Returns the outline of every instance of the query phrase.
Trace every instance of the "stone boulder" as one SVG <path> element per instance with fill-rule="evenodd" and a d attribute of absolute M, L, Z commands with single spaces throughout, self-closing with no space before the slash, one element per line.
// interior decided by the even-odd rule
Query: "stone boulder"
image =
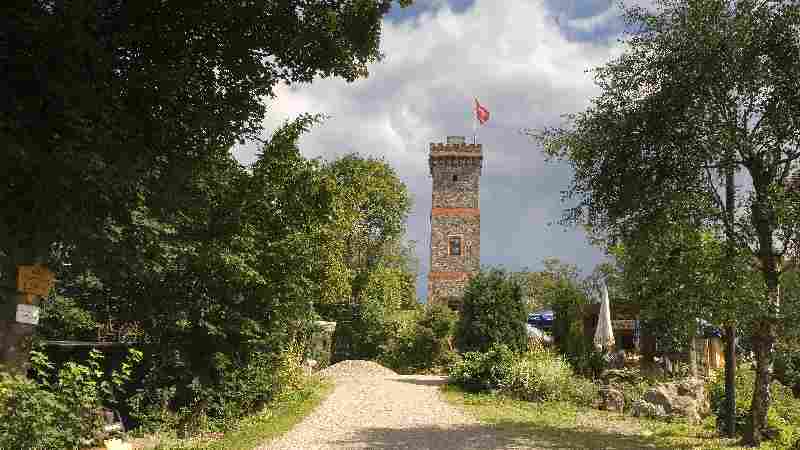
<path fill-rule="evenodd" d="M 684 417 L 693 423 L 699 423 L 702 419 L 710 414 L 710 405 L 706 396 L 704 380 L 693 378 L 683 380 L 659 384 L 646 391 L 643 397 L 643 402 L 662 408 L 666 416 L 675 417 Z M 641 405 L 641 407 L 649 411 L 651 408 Z"/>
<path fill-rule="evenodd" d="M 631 407 L 631 412 L 634 417 L 661 418 L 667 417 L 667 415 L 663 407 L 664 406 L 652 404 L 640 399 L 635 401 Z"/>
<path fill-rule="evenodd" d="M 597 408 L 602 410 L 623 412 L 625 405 L 625 401 L 622 392 L 616 389 L 609 387 L 602 387 L 600 390 L 600 398 L 596 405 Z"/>

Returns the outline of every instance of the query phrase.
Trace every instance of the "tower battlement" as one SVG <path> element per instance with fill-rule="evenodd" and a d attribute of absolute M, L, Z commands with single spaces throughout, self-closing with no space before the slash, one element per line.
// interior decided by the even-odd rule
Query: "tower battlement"
<path fill-rule="evenodd" d="M 468 144 L 462 141 L 465 138 L 458 136 L 448 136 L 448 143 L 430 143 L 429 163 L 430 172 L 433 176 L 435 166 L 442 167 L 452 167 L 472 165 L 477 165 L 479 174 L 483 157 L 481 144 Z"/>
<path fill-rule="evenodd" d="M 482 144 L 454 143 L 430 143 L 430 152 L 432 156 L 444 153 L 452 153 L 463 154 L 470 157 L 482 154 Z"/>

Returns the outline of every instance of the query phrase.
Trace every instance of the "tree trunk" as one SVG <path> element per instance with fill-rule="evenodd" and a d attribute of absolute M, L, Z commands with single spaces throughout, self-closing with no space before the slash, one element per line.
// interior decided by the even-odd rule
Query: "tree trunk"
<path fill-rule="evenodd" d="M 769 390 L 774 356 L 774 346 L 776 339 L 776 323 L 775 319 L 780 302 L 779 297 L 777 264 L 774 256 L 762 258 L 762 267 L 767 287 L 767 303 L 766 308 L 768 312 L 757 321 L 753 337 L 753 348 L 756 360 L 756 375 L 754 385 L 753 397 L 751 405 L 751 426 L 746 436 L 746 444 L 758 447 L 761 443 L 768 424 L 767 417 L 771 401 Z"/>
<path fill-rule="evenodd" d="M 16 322 L 16 315 L 17 305 L 28 302 L 37 307 L 40 300 L 38 296 L 27 297 L 16 290 L 16 269 L 18 265 L 43 263 L 45 258 L 13 255 L 5 261 L 3 275 L 0 279 L 1 284 L 0 289 L 0 370 L 23 375 L 27 372 L 32 342 L 35 326 Z"/>
<path fill-rule="evenodd" d="M 726 340 L 725 361 L 725 398 L 727 413 L 725 420 L 725 432 L 730 437 L 735 437 L 736 429 L 736 386 L 735 379 L 737 366 L 736 349 L 736 325 L 731 323 L 726 326 L 724 331 Z M 734 237 L 735 206 L 735 176 L 734 167 L 730 160 L 733 156 L 729 150 L 729 161 L 725 171 L 726 181 L 726 211 L 727 216 L 726 237 L 726 249 L 728 261 L 727 268 L 727 278 L 729 282 L 727 293 L 730 297 L 730 305 L 734 305 L 734 286 L 735 282 L 734 271 L 735 246 Z"/>
<path fill-rule="evenodd" d="M 689 345 L 688 360 L 690 372 L 690 376 L 694 378 L 698 377 L 698 373 L 697 354 L 696 350 L 697 342 L 697 324 L 696 320 L 692 320 L 692 324 L 689 331 Z"/>
<path fill-rule="evenodd" d="M 725 352 L 725 398 L 727 414 L 725 418 L 725 432 L 730 437 L 734 437 L 736 432 L 736 386 L 735 381 L 736 363 L 736 327 L 732 325 L 725 326 L 725 341 L 726 345 Z"/>

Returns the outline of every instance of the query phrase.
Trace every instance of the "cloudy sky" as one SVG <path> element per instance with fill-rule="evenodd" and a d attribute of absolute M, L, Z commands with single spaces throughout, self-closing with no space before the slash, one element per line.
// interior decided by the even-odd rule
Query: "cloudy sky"
<path fill-rule="evenodd" d="M 382 48 L 386 59 L 371 66 L 369 78 L 350 83 L 334 79 L 317 80 L 313 84 L 279 88 L 265 125 L 267 135 L 284 121 L 303 113 L 323 113 L 331 117 L 300 140 L 300 148 L 307 157 L 333 158 L 351 152 L 382 157 L 393 166 L 414 197 L 414 209 L 408 221 L 408 237 L 416 242 L 421 265 L 418 287 L 420 298 L 424 298 L 429 260 L 429 222 L 431 191 L 427 154 L 429 142 L 443 142 L 446 135 L 472 135 L 473 96 L 490 110 L 492 119 L 478 130 L 478 142 L 483 144 L 484 166 L 481 182 L 481 262 L 485 265 L 502 265 L 510 269 L 539 269 L 543 258 L 553 256 L 577 265 L 587 274 L 604 256 L 589 245 L 583 232 L 556 224 L 563 210 L 559 192 L 567 188 L 571 175 L 569 168 L 544 161 L 541 150 L 519 131 L 523 129 L 559 125 L 562 115 L 583 110 L 598 92 L 586 70 L 600 65 L 619 54 L 622 25 L 616 0 L 416 0 L 414 7 L 393 10 L 384 22 Z M 235 154 L 243 164 L 254 161 L 255 146 L 250 144 L 235 149 Z"/>

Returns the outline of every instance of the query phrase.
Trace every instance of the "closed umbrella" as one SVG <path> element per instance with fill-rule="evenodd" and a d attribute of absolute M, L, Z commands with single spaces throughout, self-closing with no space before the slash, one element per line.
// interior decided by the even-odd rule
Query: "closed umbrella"
<path fill-rule="evenodd" d="M 610 303 L 607 287 L 604 282 L 601 287 L 602 293 L 598 322 L 594 338 L 594 344 L 599 349 L 609 349 L 614 346 L 615 340 L 611 324 Z"/>

